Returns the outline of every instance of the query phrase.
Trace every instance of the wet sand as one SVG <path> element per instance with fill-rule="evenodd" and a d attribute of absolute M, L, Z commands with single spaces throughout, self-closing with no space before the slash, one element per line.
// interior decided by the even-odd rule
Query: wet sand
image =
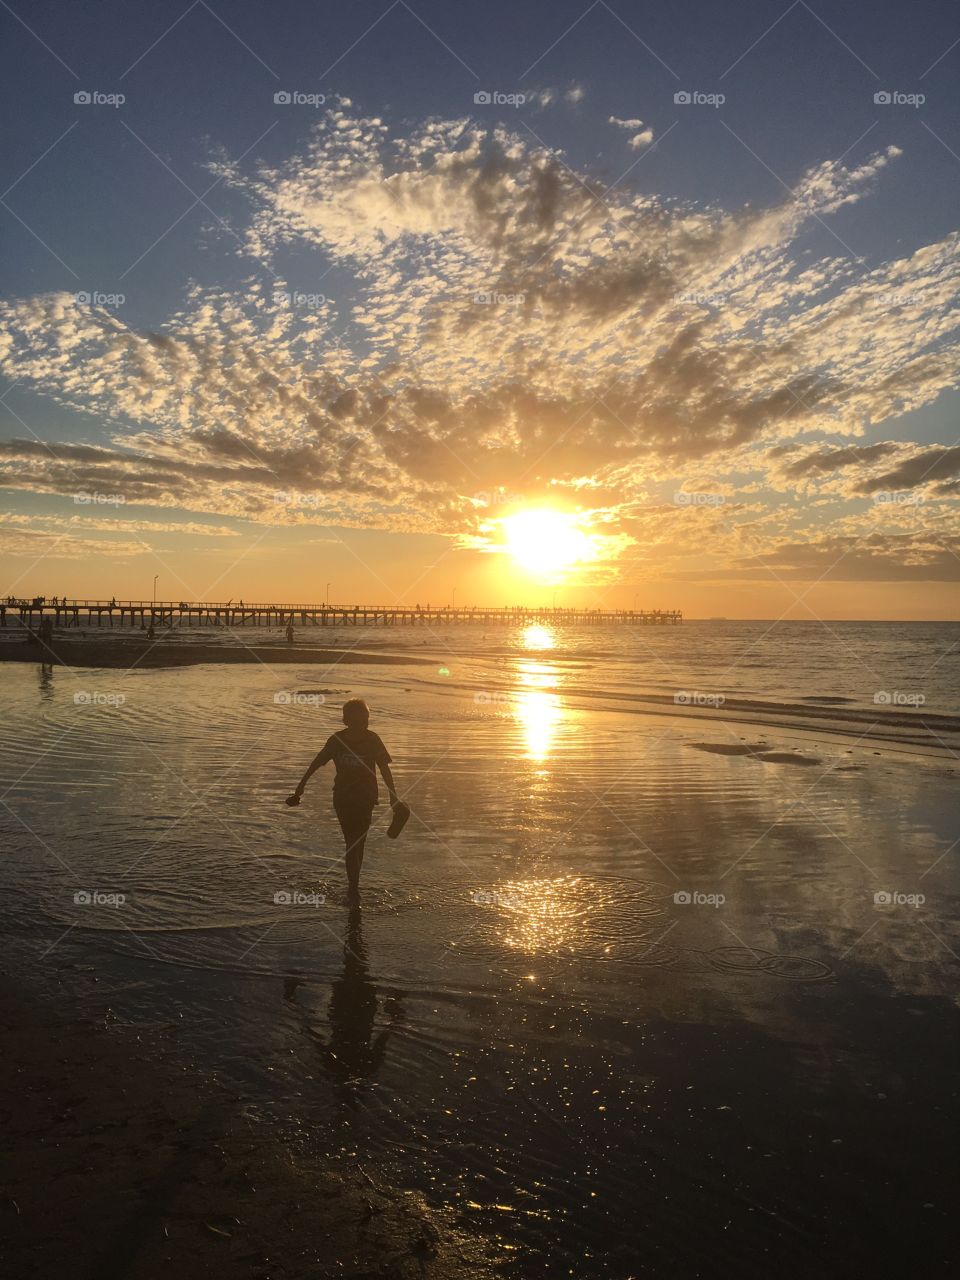
<path fill-rule="evenodd" d="M 373 654 L 349 648 L 323 648 L 237 644 L 233 647 L 177 640 L 170 642 L 131 638 L 63 638 L 58 635 L 50 646 L 20 638 L 0 645 L 0 661 L 40 663 L 78 668 L 119 669 L 135 668 L 148 669 L 167 668 L 211 663 L 224 664 L 305 664 L 331 666 L 343 664 L 412 665 L 435 665 L 436 659 L 412 654 Z"/>
<path fill-rule="evenodd" d="M 324 1277 L 448 1278 L 493 1276 L 491 1245 L 481 1237 L 470 1237 L 417 1195 L 383 1186 L 375 1163 L 356 1160 L 352 1172 L 334 1171 L 289 1148 L 271 1128 L 245 1120 L 246 1098 L 178 1063 L 172 1035 L 120 1025 L 105 1000 L 86 1008 L 82 1020 L 67 1007 L 28 1001 L 28 992 L 5 977 L 0 980 L 0 1024 L 4 1033 L 0 1064 L 0 1119 L 4 1135 L 0 1171 L 0 1271 L 19 1280 L 69 1276 L 87 1280 L 223 1277 L 233 1280 L 303 1280 Z"/>
<path fill-rule="evenodd" d="M 353 1273 L 308 1261 L 286 1202 L 310 1208 L 310 1187 L 343 1186 L 348 1219 L 370 1176 L 386 1202 L 434 1225 L 440 1240 L 431 1265 L 483 1266 L 488 1241 L 507 1276 L 619 1280 L 646 1275 L 746 1279 L 952 1274 L 958 1067 L 956 769 L 938 757 L 896 758 L 873 739 L 840 743 L 833 735 L 599 709 L 564 695 L 565 669 L 541 659 L 518 658 L 480 700 L 458 670 L 344 667 L 329 681 L 314 668 L 208 667 L 117 675 L 12 664 L 1 672 L 9 730 L 0 743 L 4 957 L 21 984 L 100 1026 L 108 1004 L 141 1042 L 126 1060 L 92 1051 L 39 1030 L 36 1055 L 13 1080 L 13 1122 L 31 1074 L 45 1082 L 27 1102 L 17 1149 L 38 1148 L 67 1204 L 88 1165 L 91 1188 L 115 1152 L 122 1178 L 82 1213 L 114 1234 L 127 1186 L 152 1231 L 168 1203 L 163 1171 L 182 1153 L 162 1136 L 175 1123 L 193 1156 L 175 1239 L 213 1275 L 245 1277 L 249 1259 L 218 1265 L 224 1214 L 239 1218 L 260 1276 L 413 1274 L 406 1218 L 395 1227 L 408 1254 L 346 1261 Z M 343 899 L 342 845 L 325 777 L 317 776 L 297 810 L 282 801 L 352 694 L 369 698 L 414 815 L 399 841 L 387 840 L 382 806 L 364 860 L 362 927 L 353 931 Z M 188 1095 L 164 1112 L 168 1070 L 203 1100 L 212 1092 L 229 1102 L 208 1143 Z M 80 1116 L 90 1151 L 58 1138 L 59 1114 Z M 22 1238 L 28 1253 L 53 1247 L 36 1217 Z M 235 1167 L 252 1170 L 226 1209 L 220 1194 Z M 100 1098 L 92 1132 L 76 1096 Z M 41 1184 L 45 1166 L 24 1162 L 24 1176 Z M 59 1139 L 73 1162 L 57 1167 Z M 161 1141 L 166 1165 L 149 1165 Z"/>

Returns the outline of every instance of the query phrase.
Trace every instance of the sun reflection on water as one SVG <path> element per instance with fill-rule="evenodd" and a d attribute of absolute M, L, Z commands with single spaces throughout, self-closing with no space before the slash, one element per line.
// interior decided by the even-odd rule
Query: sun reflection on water
<path fill-rule="evenodd" d="M 527 758 L 537 761 L 544 761 L 550 753 L 557 726 L 564 716 L 564 709 L 560 698 L 554 688 L 556 673 L 546 664 L 533 660 L 520 660 L 517 671 L 518 689 L 513 709 L 523 731 Z"/>
<path fill-rule="evenodd" d="M 549 626 L 537 623 L 531 623 L 523 628 L 520 635 L 520 641 L 523 647 L 529 650 L 545 650 L 554 648 L 556 644 L 556 636 L 554 630 Z"/>
<path fill-rule="evenodd" d="M 595 884 L 586 893 L 587 883 L 574 875 L 552 878 L 532 878 L 505 883 L 498 892 L 497 899 L 501 914 L 498 932 L 504 946 L 530 954 L 549 952 L 573 946 L 590 917 L 602 911 L 604 904 L 598 897 Z"/>

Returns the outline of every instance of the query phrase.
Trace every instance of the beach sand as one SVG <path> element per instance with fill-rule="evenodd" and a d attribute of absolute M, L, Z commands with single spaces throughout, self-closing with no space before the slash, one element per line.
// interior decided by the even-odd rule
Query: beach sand
<path fill-rule="evenodd" d="M 171 1036 L 119 1024 L 108 1003 L 88 1006 L 82 1019 L 64 1002 L 38 1004 L 5 974 L 0 982 L 0 1025 L 4 1034 L 0 1068 L 0 1122 L 4 1134 L 0 1171 L 0 1267 L 4 1275 L 24 1280 L 69 1276 L 84 1280 L 227 1277 L 231 1280 L 292 1280 L 320 1277 L 445 1278 L 493 1275 L 493 1248 L 453 1225 L 450 1215 L 428 1207 L 420 1196 L 380 1184 L 376 1167 L 357 1159 L 351 1173 L 335 1172 L 285 1145 L 273 1132 L 244 1118 L 245 1098 L 178 1063 Z"/>

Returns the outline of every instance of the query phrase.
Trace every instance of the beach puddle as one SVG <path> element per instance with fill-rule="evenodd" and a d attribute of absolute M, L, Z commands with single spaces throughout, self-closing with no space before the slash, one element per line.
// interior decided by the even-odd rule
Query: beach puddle
<path fill-rule="evenodd" d="M 765 743 L 743 744 L 721 743 L 689 743 L 692 748 L 706 753 L 734 757 L 750 757 L 769 764 L 780 764 L 801 766 L 822 765 L 822 760 L 818 757 L 802 754 L 796 751 L 770 750 L 769 745 Z"/>

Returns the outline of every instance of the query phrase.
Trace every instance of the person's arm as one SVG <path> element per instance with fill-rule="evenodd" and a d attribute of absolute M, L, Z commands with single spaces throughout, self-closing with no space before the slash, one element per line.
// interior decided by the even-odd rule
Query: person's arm
<path fill-rule="evenodd" d="M 384 782 L 388 790 L 389 799 L 391 807 L 396 807 L 399 801 L 396 791 L 396 786 L 389 765 L 386 761 L 380 761 L 379 766 Z"/>
<path fill-rule="evenodd" d="M 294 793 L 298 800 L 302 795 L 307 783 L 314 773 L 331 759 L 331 754 L 328 743 L 324 747 L 316 756 L 307 769 L 296 789 Z"/>
<path fill-rule="evenodd" d="M 399 801 L 396 791 L 396 786 L 389 766 L 392 760 L 390 754 L 382 740 L 377 737 L 377 748 L 375 754 L 375 759 L 388 790 L 390 805 L 395 808 Z"/>

